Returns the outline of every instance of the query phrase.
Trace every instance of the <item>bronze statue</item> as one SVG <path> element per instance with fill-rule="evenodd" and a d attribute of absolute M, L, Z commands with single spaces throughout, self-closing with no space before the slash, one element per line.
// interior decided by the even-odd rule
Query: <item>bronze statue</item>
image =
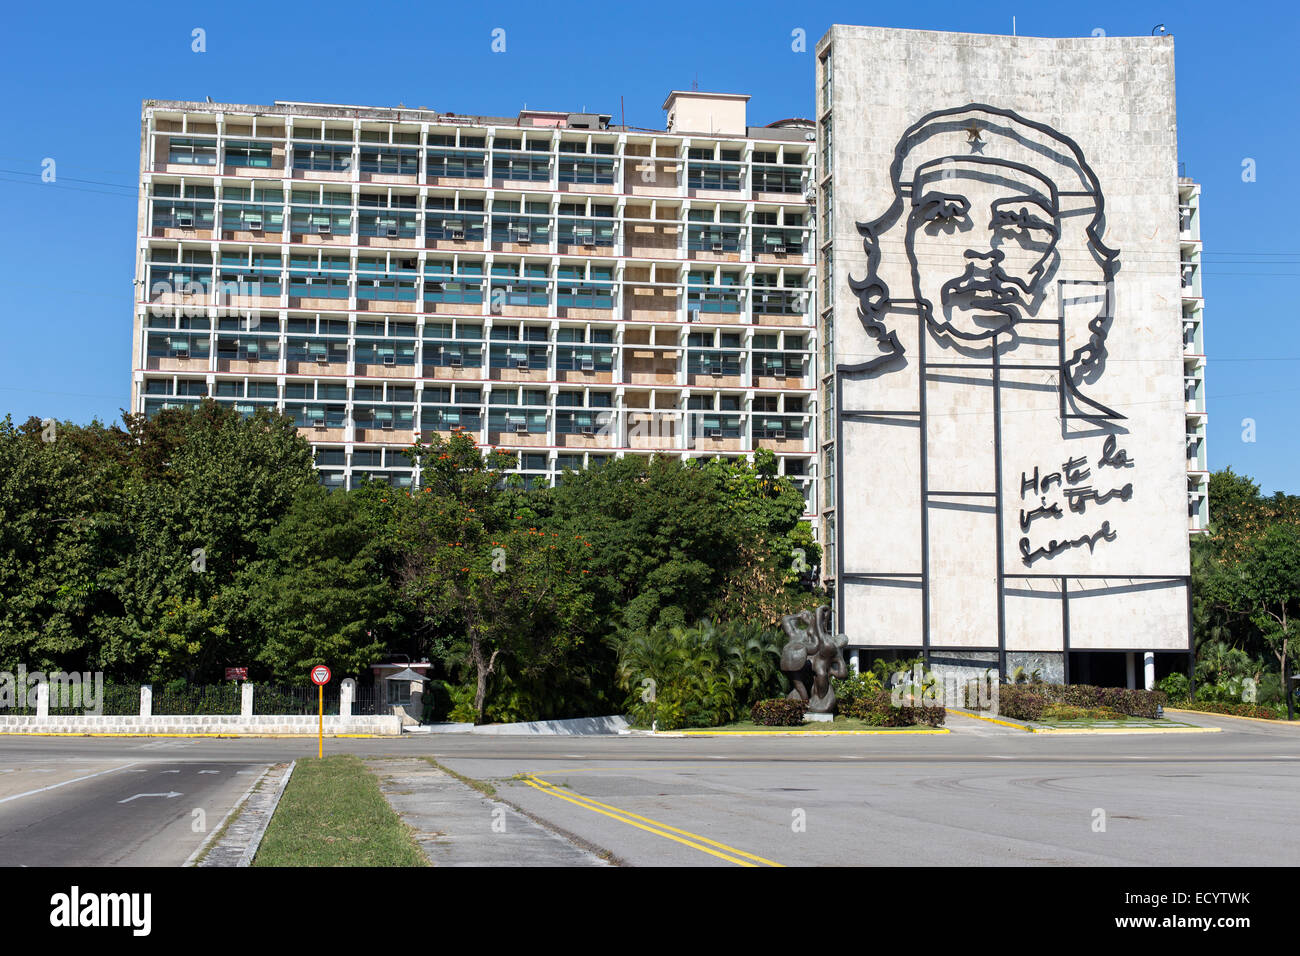
<path fill-rule="evenodd" d="M 831 617 L 829 605 L 822 605 L 814 611 L 806 610 L 784 617 L 782 626 L 789 640 L 782 650 L 780 664 L 782 670 L 790 675 L 794 688 L 787 697 L 808 702 L 808 711 L 814 713 L 832 713 L 836 703 L 836 695 L 829 678 L 845 679 L 849 674 L 842 651 L 847 642 L 845 635 L 833 635 L 830 623 Z M 811 693 L 806 685 L 811 671 Z"/>

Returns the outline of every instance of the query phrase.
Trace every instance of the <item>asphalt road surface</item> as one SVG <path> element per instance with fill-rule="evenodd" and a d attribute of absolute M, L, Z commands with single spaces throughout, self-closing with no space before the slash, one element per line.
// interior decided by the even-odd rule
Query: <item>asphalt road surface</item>
<path fill-rule="evenodd" d="M 947 735 L 820 737 L 508 737 L 445 735 L 326 742 L 326 751 L 382 755 L 431 755 L 455 772 L 494 783 L 499 797 L 627 865 L 847 865 L 1293 865 L 1300 856 L 1300 831 L 1293 825 L 1300 802 L 1300 729 L 1197 715 L 1195 722 L 1224 728 L 1223 733 L 1084 736 L 1032 734 L 951 715 Z M 203 808 L 212 827 L 270 763 L 315 756 L 315 740 L 193 740 L 166 742 L 129 739 L 0 737 L 0 865 L 179 865 L 207 835 L 192 829 L 192 809 Z"/>

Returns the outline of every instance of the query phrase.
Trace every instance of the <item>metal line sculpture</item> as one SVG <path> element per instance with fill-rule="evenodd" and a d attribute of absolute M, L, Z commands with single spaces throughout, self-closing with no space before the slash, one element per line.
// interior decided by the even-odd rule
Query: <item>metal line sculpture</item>
<path fill-rule="evenodd" d="M 782 650 L 780 664 L 782 671 L 790 675 L 794 687 L 787 697 L 792 700 L 804 700 L 810 713 L 832 713 L 836 703 L 836 695 L 829 678 L 845 679 L 849 674 L 842 651 L 848 640 L 844 635 L 836 635 L 832 632 L 830 606 L 824 605 L 813 611 L 806 610 L 783 618 L 782 626 L 789 640 Z"/>

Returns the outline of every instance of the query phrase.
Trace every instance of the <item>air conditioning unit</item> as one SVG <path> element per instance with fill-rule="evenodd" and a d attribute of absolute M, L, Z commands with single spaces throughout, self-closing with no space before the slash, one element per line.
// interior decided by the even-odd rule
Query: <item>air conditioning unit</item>
<path fill-rule="evenodd" d="M 724 251 L 724 242 L 716 241 L 711 244 L 711 248 L 712 252 L 716 253 L 720 253 Z"/>
<path fill-rule="evenodd" d="M 394 430 L 394 421 L 386 419 L 380 423 L 381 430 Z"/>
<path fill-rule="evenodd" d="M 594 371 L 594 360 L 581 360 L 581 371 Z"/>
<path fill-rule="evenodd" d="M 385 236 L 388 238 L 397 238 L 399 235 L 399 228 L 395 226 L 385 227 Z"/>
<path fill-rule="evenodd" d="M 326 425 L 325 419 L 314 419 L 312 422 L 312 426 L 317 429 L 324 429 Z"/>
<path fill-rule="evenodd" d="M 582 434 L 587 435 L 593 435 L 595 432 L 595 426 L 591 425 L 583 425 L 580 430 Z"/>
<path fill-rule="evenodd" d="M 250 231 L 261 231 L 263 227 L 262 217 L 258 216 L 250 216 L 245 218 L 245 224 Z"/>
<path fill-rule="evenodd" d="M 769 437 L 773 439 L 785 439 L 785 432 L 782 430 L 769 431 Z"/>
<path fill-rule="evenodd" d="M 688 312 L 687 322 L 698 322 L 700 318 L 700 309 L 690 309 Z"/>
<path fill-rule="evenodd" d="M 389 366 L 395 365 L 395 355 L 385 355 L 382 360 L 382 364 Z"/>
<path fill-rule="evenodd" d="M 526 359 L 515 359 L 514 362 L 514 367 L 517 369 L 529 369 L 529 361 Z"/>
<path fill-rule="evenodd" d="M 512 429 L 517 433 L 527 433 L 528 429 L 528 426 L 526 422 L 515 422 Z"/>
<path fill-rule="evenodd" d="M 453 368 L 459 368 L 463 366 L 463 359 L 460 357 L 451 357 L 449 360 L 449 366 Z"/>
<path fill-rule="evenodd" d="M 774 378 L 783 379 L 787 377 L 787 370 L 784 368 L 774 368 L 771 373 Z"/>
<path fill-rule="evenodd" d="M 330 360 L 327 353 L 323 353 L 315 355 L 315 360 L 317 364 L 329 364 Z"/>
<path fill-rule="evenodd" d="M 710 374 L 715 377 L 719 377 L 723 375 L 723 370 L 721 366 L 711 366 L 710 369 Z"/>
<path fill-rule="evenodd" d="M 330 234 L 332 230 L 330 223 L 317 223 L 317 234 Z"/>
<path fill-rule="evenodd" d="M 177 214 L 176 217 L 177 226 L 181 228 L 191 228 L 193 224 L 193 219 L 192 215 L 186 214 Z"/>
<path fill-rule="evenodd" d="M 710 428 L 705 430 L 705 437 L 714 438 L 720 438 L 722 435 L 722 430 L 719 428 Z"/>
<path fill-rule="evenodd" d="M 463 229 L 454 229 L 450 231 L 450 238 L 457 241 L 465 239 L 465 233 Z"/>

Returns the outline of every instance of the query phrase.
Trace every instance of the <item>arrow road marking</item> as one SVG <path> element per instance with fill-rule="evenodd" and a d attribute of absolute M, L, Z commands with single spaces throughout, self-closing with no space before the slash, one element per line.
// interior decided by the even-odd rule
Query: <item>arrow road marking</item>
<path fill-rule="evenodd" d="M 122 766 L 76 778 L 33 790 L 0 798 L 0 804 L 38 793 L 44 792 L 105 774 L 128 768 L 132 764 L 122 765 Z"/>
<path fill-rule="evenodd" d="M 183 795 L 179 792 L 172 791 L 167 793 L 144 793 L 136 794 L 123 800 L 117 801 L 121 804 L 127 803 L 142 797 L 162 797 L 168 799 Z"/>

